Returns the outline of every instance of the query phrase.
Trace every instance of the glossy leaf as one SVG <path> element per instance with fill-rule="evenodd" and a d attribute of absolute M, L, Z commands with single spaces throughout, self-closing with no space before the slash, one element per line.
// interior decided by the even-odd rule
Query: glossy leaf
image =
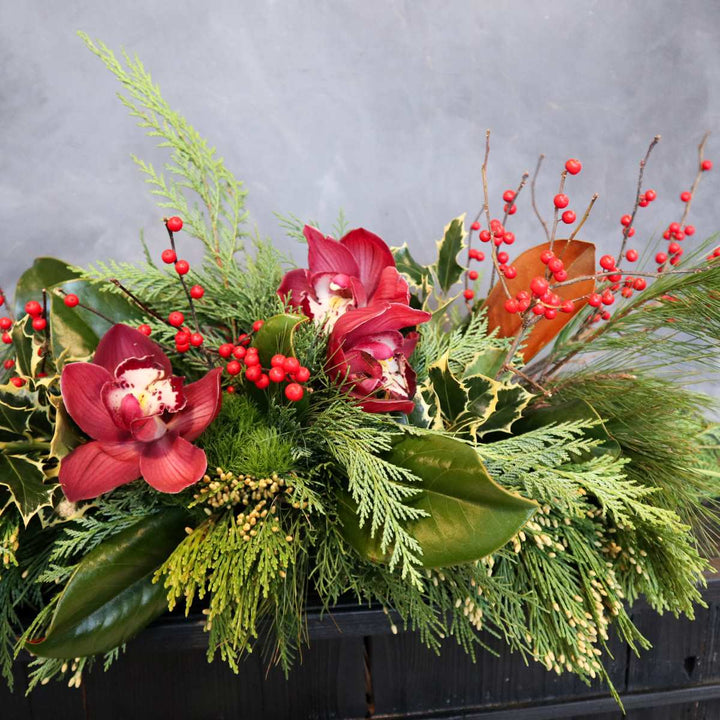
<path fill-rule="evenodd" d="M 32 322 L 31 317 L 25 316 L 15 323 L 12 332 L 13 347 L 15 352 L 18 374 L 26 376 L 32 376 L 37 357 L 37 349 L 41 343 L 36 341 L 38 335 L 32 328 Z"/>
<path fill-rule="evenodd" d="M 46 636 L 42 639 L 26 643 L 26 649 L 38 656 L 64 658 L 84 657 L 109 651 L 127 641 L 167 608 L 166 592 L 161 583 L 152 583 L 154 573 L 184 537 L 188 516 L 183 508 L 166 508 L 107 540 L 86 555 L 71 577 L 59 600 Z"/>
<path fill-rule="evenodd" d="M 559 312 L 554 320 L 542 319 L 536 323 L 526 339 L 522 351 L 523 357 L 526 363 L 556 337 L 563 328 L 586 304 L 585 296 L 595 290 L 595 279 L 588 279 L 552 290 L 564 300 L 576 300 L 574 312 L 570 313 Z M 568 280 L 595 274 L 595 245 L 579 240 L 556 240 L 552 249 L 556 256 L 563 260 L 568 276 Z M 497 283 L 490 292 L 484 304 L 487 311 L 489 331 L 497 329 L 500 337 L 513 337 L 519 330 L 522 322 L 520 314 L 509 314 L 504 307 L 506 297 L 501 282 Z M 549 249 L 549 243 L 544 243 L 527 250 L 517 257 L 512 263 L 518 271 L 517 276 L 510 280 L 505 280 L 510 293 L 514 296 L 521 290 L 529 291 L 531 280 L 537 276 L 545 277 L 546 267 L 539 258 L 543 252 Z"/>
<path fill-rule="evenodd" d="M 55 408 L 54 430 L 50 445 L 50 456 L 61 459 L 70 453 L 74 448 L 79 446 L 83 442 L 83 438 L 69 416 L 65 408 L 61 396 L 51 396 L 50 401 Z"/>
<path fill-rule="evenodd" d="M 0 485 L 7 488 L 26 525 L 34 514 L 40 509 L 51 504 L 51 497 L 54 490 L 57 486 L 53 483 L 47 482 L 40 463 L 27 456 L 4 454 L 0 453 Z"/>
<path fill-rule="evenodd" d="M 17 392 L 13 385 L 9 385 L 4 386 L 0 386 L 0 428 L 4 429 L 18 435 L 23 435 L 27 431 L 30 417 L 34 411 L 35 407 L 31 394 L 27 392 Z"/>
<path fill-rule="evenodd" d="M 40 257 L 35 260 L 32 266 L 21 275 L 16 286 L 15 297 L 15 315 L 19 318 L 25 315 L 24 305 L 30 300 L 42 301 L 42 291 L 77 278 L 78 274 L 66 263 L 54 257 Z"/>
<path fill-rule="evenodd" d="M 396 266 L 398 271 L 406 276 L 411 285 L 418 289 L 425 289 L 431 283 L 431 274 L 429 268 L 418 263 L 412 256 L 406 242 L 400 247 L 392 248 L 392 252 L 396 262 Z"/>
<path fill-rule="evenodd" d="M 137 307 L 123 296 L 108 292 L 101 292 L 96 285 L 84 280 L 73 280 L 62 284 L 62 288 L 65 292 L 77 294 L 83 303 L 103 314 L 108 320 L 82 307 L 68 308 L 60 294 L 51 292 L 51 301 L 50 326 L 53 351 L 56 357 L 62 356 L 63 362 L 86 359 L 94 352 L 101 337 L 109 330 L 113 323 L 122 322 L 131 325 L 142 320 L 142 314 Z"/>
<path fill-rule="evenodd" d="M 450 289 L 459 279 L 463 271 L 463 267 L 457 262 L 457 257 L 464 246 L 463 242 L 465 235 L 464 222 L 465 214 L 452 220 L 450 224 L 445 227 L 443 239 L 437 243 L 438 257 L 435 266 L 435 272 L 439 285 L 443 292 L 447 293 Z"/>
<path fill-rule="evenodd" d="M 473 448 L 457 440 L 436 434 L 427 434 L 420 436 L 404 436 L 384 458 L 389 461 L 412 472 L 421 481 L 412 485 L 423 491 L 406 504 L 427 511 L 429 516 L 408 523 L 407 528 L 423 549 L 422 564 L 427 567 L 443 567 L 477 560 L 494 552 L 511 539 L 531 517 L 537 507 L 534 502 L 508 492 L 493 481 Z M 359 526 L 352 501 L 343 495 L 340 506 L 344 537 L 365 559 L 384 562 L 388 554 L 380 553 L 379 538 L 371 538 L 369 525 Z"/>
<path fill-rule="evenodd" d="M 449 370 L 447 355 L 428 368 L 428 382 L 432 389 L 434 394 L 426 396 L 431 410 L 431 415 L 440 416 L 440 422 L 435 422 L 435 427 L 443 428 L 443 419 L 448 426 L 453 425 L 457 417 L 462 414 L 465 410 L 468 399 L 467 390 L 462 384 Z M 438 402 L 435 408 L 434 399 Z"/>
<path fill-rule="evenodd" d="M 499 388 L 497 392 L 497 402 L 492 412 L 483 423 L 476 427 L 477 437 L 483 437 L 492 432 L 510 433 L 514 423 L 521 417 L 523 411 L 534 396 L 517 383 Z"/>
<path fill-rule="evenodd" d="M 265 367 L 269 366 L 272 356 L 279 353 L 287 356 L 294 355 L 293 339 L 295 328 L 300 324 L 307 321 L 307 317 L 290 314 L 280 314 L 267 319 L 255 336 L 253 344 L 258 350 L 258 356 Z"/>

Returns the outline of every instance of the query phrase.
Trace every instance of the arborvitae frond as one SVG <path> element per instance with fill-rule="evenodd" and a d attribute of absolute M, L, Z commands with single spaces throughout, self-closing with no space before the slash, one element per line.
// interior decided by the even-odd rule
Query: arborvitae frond
<path fill-rule="evenodd" d="M 239 226 L 245 221 L 244 199 L 246 192 L 241 184 L 225 166 L 223 161 L 192 126 L 163 99 L 159 89 L 139 60 L 123 53 L 122 63 L 103 42 L 93 42 L 85 33 L 79 33 L 88 48 L 98 56 L 123 85 L 126 95 L 119 95 L 121 101 L 149 136 L 157 138 L 159 146 L 170 150 L 170 161 L 166 166 L 167 176 L 157 172 L 151 164 L 135 158 L 136 162 L 151 186 L 153 194 L 159 197 L 159 205 L 181 215 L 186 230 L 202 241 L 207 254 L 221 271 L 231 263 L 236 252 L 243 248 Z M 196 197 L 189 200 L 188 191 Z"/>

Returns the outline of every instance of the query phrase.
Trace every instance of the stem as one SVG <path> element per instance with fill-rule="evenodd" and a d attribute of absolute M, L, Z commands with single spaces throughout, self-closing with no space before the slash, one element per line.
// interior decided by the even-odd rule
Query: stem
<path fill-rule="evenodd" d="M 50 450 L 50 442 L 38 441 L 17 441 L 15 442 L 10 442 L 0 443 L 0 449 L 6 453 L 19 453 L 37 450 Z"/>
<path fill-rule="evenodd" d="M 574 240 L 580 230 L 583 226 L 587 220 L 592 209 L 595 203 L 599 196 L 596 192 L 592 197 L 586 210 L 580 222 L 576 227 L 571 234 L 568 239 L 568 244 Z"/>
<path fill-rule="evenodd" d="M 623 258 L 628 238 L 628 233 L 633 224 L 639 205 L 640 199 L 642 192 L 642 183 L 645 167 L 652 151 L 657 144 L 661 140 L 661 135 L 656 135 L 651 142 L 644 157 L 640 162 L 640 166 L 636 191 L 636 195 L 631 217 L 630 223 L 623 228 L 622 241 L 619 253 L 616 259 L 616 267 L 619 268 Z"/>
<path fill-rule="evenodd" d="M 516 334 L 503 362 L 500 369 L 496 375 L 496 379 L 499 377 L 503 370 L 512 365 L 512 362 L 517 351 L 529 328 L 537 322 L 530 313 L 532 309 L 528 308 L 523 317 L 521 326 Z"/>
<path fill-rule="evenodd" d="M 540 384 L 530 377 L 523 372 L 511 365 L 503 365 L 502 369 L 503 369 L 517 375 L 524 380 L 529 384 L 537 389 L 546 397 L 552 397 L 552 393 L 544 388 Z"/>
<path fill-rule="evenodd" d="M 123 285 L 115 278 L 108 280 L 117 287 L 139 306 L 145 313 L 166 324 L 169 324 L 166 318 L 164 318 L 158 313 L 152 309 L 127 288 Z"/>
<path fill-rule="evenodd" d="M 9 300 L 7 296 L 0 286 L 0 298 L 4 299 L 5 306 L 7 314 L 7 317 L 14 321 L 14 314 L 11 306 L 10 305 Z"/>
<path fill-rule="evenodd" d="M 558 226 L 560 209 L 555 206 L 553 218 L 553 225 L 550 240 L 550 245 L 549 249 L 552 253 L 556 237 L 557 227 Z M 559 185 L 558 194 L 563 193 L 565 183 L 567 175 L 567 170 L 563 170 L 561 174 L 561 180 Z M 548 268 L 547 272 L 549 277 L 550 272 Z"/>
<path fill-rule="evenodd" d="M 483 210 L 486 217 L 487 229 L 491 232 L 491 227 L 489 207 L 489 196 L 487 178 L 487 165 L 490 147 L 489 141 L 490 137 L 490 129 L 486 130 L 486 140 L 484 160 L 481 170 L 484 198 Z M 506 284 L 504 275 L 500 271 L 499 264 L 497 258 L 497 248 L 492 241 L 491 250 L 491 256 L 495 272 L 496 270 L 507 299 L 512 296 Z"/>
<path fill-rule="evenodd" d="M 546 222 L 541 216 L 536 203 L 536 192 L 535 194 L 536 181 L 543 161 L 546 155 L 540 154 L 531 183 L 531 189 L 532 207 L 545 232 L 548 242 L 550 242 L 550 233 Z"/>
<path fill-rule="evenodd" d="M 101 318 L 113 326 L 117 322 L 108 317 L 102 313 L 91 307 L 80 302 L 79 301 L 77 306 L 86 310 L 92 313 Z M 63 297 L 69 294 L 61 288 L 57 288 L 56 291 L 60 293 Z"/>

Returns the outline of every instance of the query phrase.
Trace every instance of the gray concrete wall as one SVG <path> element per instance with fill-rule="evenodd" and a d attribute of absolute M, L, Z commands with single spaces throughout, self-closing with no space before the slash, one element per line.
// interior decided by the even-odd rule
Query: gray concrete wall
<path fill-rule="evenodd" d="M 545 152 L 548 166 L 538 188 L 548 210 L 564 160 L 574 155 L 584 162 L 584 171 L 568 185 L 572 206 L 579 214 L 593 190 L 602 196 L 583 236 L 610 250 L 619 239 L 618 217 L 631 208 L 638 161 L 654 133 L 664 135 L 647 171 L 648 185 L 658 190 L 659 200 L 639 217 L 637 245 L 679 214 L 678 192 L 690 185 L 696 162 L 695 147 L 705 129 L 720 129 L 720 4 L 711 0 L 605 0 L 513 0 L 334 0 L 99 1 L 0 0 L 0 285 L 9 287 L 35 254 L 57 254 L 76 264 L 106 257 L 128 260 L 138 256 L 137 235 L 142 227 L 153 249 L 165 246 L 161 217 L 128 156 L 133 152 L 158 162 L 162 158 L 115 98 L 116 81 L 74 34 L 77 29 L 141 56 L 170 102 L 218 147 L 232 169 L 247 182 L 252 221 L 279 243 L 286 243 L 273 210 L 317 220 L 328 229 L 342 206 L 352 225 L 365 225 L 394 245 L 407 241 L 427 260 L 446 221 L 461 212 L 475 213 L 481 202 L 480 170 L 485 128 L 494 129 L 490 174 L 491 195 L 500 212 L 499 195 Z M 720 229 L 720 213 L 715 202 L 720 184 L 720 136 L 710 139 L 708 157 L 717 156 L 718 172 L 706 177 L 691 217 L 702 237 Z M 542 239 L 526 201 L 511 223 L 521 248 Z"/>

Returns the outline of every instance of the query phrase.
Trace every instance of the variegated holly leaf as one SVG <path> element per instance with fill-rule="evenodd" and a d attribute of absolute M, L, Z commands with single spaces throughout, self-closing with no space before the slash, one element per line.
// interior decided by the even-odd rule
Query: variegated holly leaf
<path fill-rule="evenodd" d="M 445 227 L 442 240 L 437 243 L 438 255 L 437 260 L 433 267 L 434 272 L 441 290 L 446 294 L 459 279 L 463 271 L 463 267 L 457 262 L 457 256 L 464 247 L 464 239 L 466 235 L 464 226 L 465 214 L 454 219 Z"/>
<path fill-rule="evenodd" d="M 0 486 L 4 486 L 9 490 L 11 498 L 21 515 L 25 524 L 43 507 L 51 505 L 52 494 L 57 485 L 48 481 L 42 467 L 41 463 L 27 455 L 13 455 L 2 453 L 0 457 Z"/>

